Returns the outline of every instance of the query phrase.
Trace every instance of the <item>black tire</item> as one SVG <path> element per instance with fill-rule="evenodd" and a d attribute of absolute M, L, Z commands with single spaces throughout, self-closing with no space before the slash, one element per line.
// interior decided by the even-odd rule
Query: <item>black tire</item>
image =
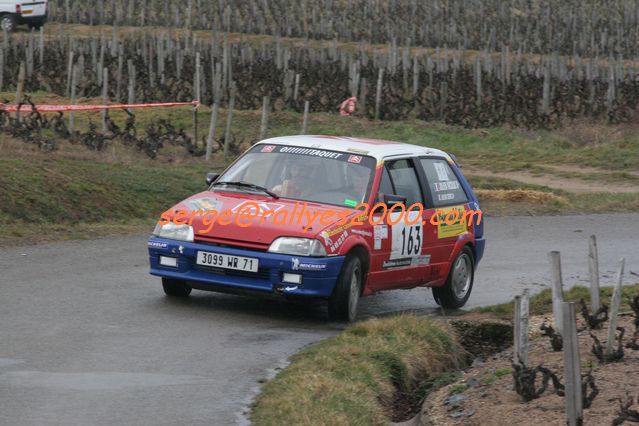
<path fill-rule="evenodd" d="M 338 278 L 336 285 L 328 301 L 328 315 L 330 320 L 336 321 L 353 322 L 357 315 L 357 309 L 363 281 L 363 271 L 361 259 L 355 255 L 349 255 L 346 259 Z"/>
<path fill-rule="evenodd" d="M 472 252 L 469 247 L 465 246 L 460 252 L 452 264 L 448 277 L 444 286 L 440 287 L 433 287 L 433 295 L 437 303 L 445 309 L 457 309 L 463 307 L 469 298 L 471 293 L 474 281 L 474 260 Z"/>
<path fill-rule="evenodd" d="M 7 14 L 0 16 L 0 31 L 6 30 L 9 33 L 15 31 L 17 24 L 16 18 L 14 15 L 10 14 Z"/>
<path fill-rule="evenodd" d="M 192 290 L 192 288 L 182 281 L 173 279 L 162 278 L 162 284 L 165 294 L 170 297 L 185 298 L 189 296 Z"/>

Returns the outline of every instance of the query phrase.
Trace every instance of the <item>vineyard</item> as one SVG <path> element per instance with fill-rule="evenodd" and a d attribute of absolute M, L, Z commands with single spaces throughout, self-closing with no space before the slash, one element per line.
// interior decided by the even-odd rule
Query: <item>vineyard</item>
<path fill-rule="evenodd" d="M 207 105 L 244 110 L 258 110 L 267 104 L 269 111 L 304 111 L 307 102 L 310 112 L 335 112 L 345 97 L 358 96 L 357 115 L 372 119 L 390 120 L 417 119 L 473 128 L 505 125 L 528 128 L 556 128 L 583 117 L 615 123 L 635 119 L 639 92 L 637 52 L 639 9 L 633 1 L 594 2 L 512 1 L 507 2 L 466 0 L 426 2 L 408 1 L 323 0 L 298 2 L 254 0 L 217 2 L 160 0 L 96 1 L 68 0 L 51 4 L 50 18 L 61 23 L 55 32 L 5 34 L 0 50 L 0 91 L 16 92 L 16 102 L 24 101 L 20 94 L 41 91 L 72 99 L 101 97 L 106 102 L 157 102 L 198 100 Z M 197 137 L 168 135 L 196 155 L 202 154 Z M 77 35 L 68 24 L 113 25 L 112 30 L 99 27 L 89 35 Z M 161 122 L 153 124 L 165 134 L 172 134 Z M 141 149 L 153 158 L 154 149 Z M 104 137 L 123 138 L 116 132 Z"/>
<path fill-rule="evenodd" d="M 596 0 L 579 0 L 435 0 L 426 2 L 415 0 L 226 0 L 211 1 L 196 0 L 66 0 L 51 3 L 51 17 L 58 22 L 94 25 L 181 27 L 191 29 L 331 40 L 365 41 L 384 44 L 393 40 L 412 40 L 414 45 L 495 51 L 505 46 L 525 52 L 575 54 L 591 56 L 604 56 L 622 54 L 629 59 L 637 56 L 636 47 L 639 41 L 639 11 L 634 0 L 615 0 L 603 2 Z"/>

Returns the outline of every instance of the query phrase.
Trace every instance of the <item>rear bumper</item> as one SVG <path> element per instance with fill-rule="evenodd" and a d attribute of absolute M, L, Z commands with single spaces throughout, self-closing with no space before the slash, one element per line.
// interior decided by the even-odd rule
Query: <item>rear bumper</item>
<path fill-rule="evenodd" d="M 486 242 L 484 237 L 480 237 L 482 238 L 476 238 L 475 241 L 475 263 L 478 264 L 482 258 L 484 253 L 485 246 L 485 242 Z"/>
<path fill-rule="evenodd" d="M 43 24 L 47 22 L 47 15 L 34 16 L 24 15 L 17 15 L 17 23 L 20 24 Z"/>
<path fill-rule="evenodd" d="M 226 247 L 209 244 L 185 242 L 155 237 L 149 237 L 148 246 L 150 261 L 150 273 L 155 276 L 183 280 L 191 283 L 194 288 L 210 291 L 237 292 L 246 292 L 262 294 L 279 294 L 287 296 L 320 297 L 325 298 L 331 295 L 344 260 L 344 256 L 337 256 L 317 258 L 276 254 L 248 249 Z M 259 259 L 259 268 L 257 273 L 207 267 L 196 265 L 197 251 L 204 251 Z M 303 275 L 301 284 L 286 283 L 282 281 L 284 272 Z M 160 265 L 160 256 L 177 258 L 177 267 Z"/>

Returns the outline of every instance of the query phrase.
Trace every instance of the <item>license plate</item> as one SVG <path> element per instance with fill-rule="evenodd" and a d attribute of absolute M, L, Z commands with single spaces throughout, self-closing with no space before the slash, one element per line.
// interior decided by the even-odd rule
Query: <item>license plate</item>
<path fill-rule="evenodd" d="M 229 269 L 252 272 L 258 272 L 259 263 L 259 259 L 217 253 L 198 251 L 196 262 L 199 265 Z"/>

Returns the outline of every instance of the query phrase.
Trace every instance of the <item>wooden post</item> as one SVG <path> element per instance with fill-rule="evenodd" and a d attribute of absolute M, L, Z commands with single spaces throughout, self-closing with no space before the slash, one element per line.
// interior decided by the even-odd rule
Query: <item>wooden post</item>
<path fill-rule="evenodd" d="M 201 84 L 200 71 L 201 73 L 200 67 L 201 59 L 200 52 L 196 52 L 196 66 L 194 80 L 194 87 L 195 91 L 194 96 L 196 101 L 201 102 L 201 97 L 200 82 Z M 198 108 L 194 106 L 193 111 L 193 129 L 194 139 L 197 143 L 198 135 Z"/>
<path fill-rule="evenodd" d="M 380 119 L 381 97 L 382 93 L 383 77 L 384 72 L 383 68 L 380 67 L 378 73 L 378 78 L 376 91 L 375 112 L 375 120 L 379 120 Z"/>
<path fill-rule="evenodd" d="M 599 310 L 600 306 L 599 272 L 598 265 L 598 255 L 596 237 L 595 235 L 591 235 L 589 239 L 589 253 L 588 258 L 590 281 L 590 291 L 591 307 L 593 314 Z"/>
<path fill-rule="evenodd" d="M 308 119 L 310 106 L 310 102 L 309 101 L 305 101 L 304 110 L 303 120 L 301 132 L 300 134 L 304 135 L 307 134 L 308 126 Z"/>
<path fill-rule="evenodd" d="M 26 66 L 23 60 L 20 65 L 18 79 L 16 94 L 16 99 L 15 103 L 18 104 L 22 102 L 24 89 L 24 85 L 26 76 Z M 20 118 L 20 114 L 19 109 L 16 113 L 16 119 L 19 120 Z"/>
<path fill-rule="evenodd" d="M 561 310 L 561 305 L 564 301 L 563 296 L 563 286 L 561 266 L 560 252 L 556 251 L 551 251 L 549 254 L 549 258 L 551 266 L 552 301 L 553 305 L 553 315 L 556 328 L 560 333 L 563 328 Z"/>
<path fill-rule="evenodd" d="M 75 106 L 77 102 L 76 97 L 77 85 L 78 73 L 78 69 L 77 65 L 74 65 L 73 70 L 71 89 L 71 104 Z M 73 135 L 74 127 L 74 111 L 69 111 L 69 132 Z"/>
<path fill-rule="evenodd" d="M 268 127 L 268 117 L 269 101 L 269 97 L 264 95 L 263 100 L 262 115 L 260 131 L 259 140 L 261 140 L 265 138 L 267 133 Z"/>
<path fill-rule="evenodd" d="M 615 342 L 615 335 L 617 326 L 619 310 L 621 299 L 624 265 L 625 265 L 625 259 L 621 257 L 616 277 L 616 282 L 611 301 L 610 316 L 606 345 L 605 344 L 604 355 L 610 355 L 613 350 L 613 346 Z"/>
<path fill-rule="evenodd" d="M 124 56 L 122 50 L 119 51 L 118 60 L 117 76 L 116 79 L 117 79 L 116 84 L 116 102 L 119 103 L 121 102 L 122 81 L 123 65 Z"/>
<path fill-rule="evenodd" d="M 514 328 L 514 345 L 513 362 L 522 364 L 524 366 L 528 366 L 528 331 L 529 309 L 529 297 L 528 292 L 526 289 L 522 295 L 523 296 L 515 296 L 515 303 Z"/>
<path fill-rule="evenodd" d="M 217 122 L 218 110 L 218 103 L 214 103 L 212 109 L 211 118 L 209 132 L 207 140 L 206 152 L 206 156 L 205 158 L 207 162 L 210 161 L 212 150 L 212 146 L 215 135 L 215 130 Z"/>
<path fill-rule="evenodd" d="M 293 100 L 296 101 L 297 101 L 299 92 L 300 79 L 300 75 L 299 73 L 295 75 L 295 83 L 294 87 Z"/>
<path fill-rule="evenodd" d="M 562 316 L 562 322 L 564 327 L 561 331 L 563 339 L 564 356 L 565 396 L 567 423 L 570 426 L 582 425 L 582 413 L 583 407 L 580 358 L 576 327 L 575 307 L 573 303 L 563 302 L 561 306 Z"/>
<path fill-rule="evenodd" d="M 233 112 L 235 100 L 236 88 L 234 83 L 232 83 L 231 88 L 228 107 L 227 115 L 227 119 L 225 132 L 224 147 L 224 160 L 227 159 L 230 142 L 231 134 L 231 129 Z"/>
<path fill-rule="evenodd" d="M 44 63 L 44 45 L 45 47 L 44 40 L 44 28 L 42 25 L 39 30 L 39 64 L 42 66 Z"/>
<path fill-rule="evenodd" d="M 128 87 L 128 103 L 132 105 L 135 101 L 135 88 L 136 70 L 132 60 L 130 59 L 128 61 L 129 82 Z"/>
<path fill-rule="evenodd" d="M 102 93 L 103 101 L 103 105 L 107 106 L 109 102 L 108 89 L 109 80 L 108 77 L 108 68 L 104 66 L 103 71 L 102 87 L 103 87 Z M 102 109 L 102 121 L 103 133 L 107 133 L 107 113 L 108 115 L 107 109 Z"/>
<path fill-rule="evenodd" d="M 66 91 L 67 97 L 70 96 L 70 88 L 72 77 L 72 70 L 74 59 L 74 53 L 72 49 L 69 55 L 69 59 L 67 77 L 67 86 Z"/>

